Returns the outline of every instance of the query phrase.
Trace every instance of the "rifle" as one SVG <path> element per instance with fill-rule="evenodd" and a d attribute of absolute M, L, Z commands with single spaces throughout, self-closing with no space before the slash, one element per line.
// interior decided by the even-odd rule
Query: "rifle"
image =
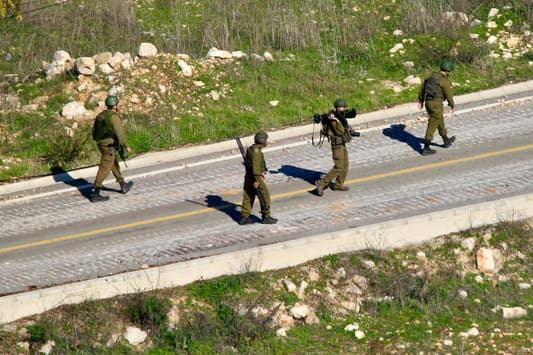
<path fill-rule="evenodd" d="M 251 170 L 252 170 L 251 162 L 247 158 L 246 150 L 245 150 L 243 145 L 240 139 L 240 137 L 236 137 L 235 139 L 239 148 L 241 155 L 243 159 L 243 163 L 245 167 Z M 261 209 L 263 212 L 266 207 L 266 203 L 264 197 L 259 189 L 255 189 L 257 190 L 257 196 L 260 203 Z"/>
<path fill-rule="evenodd" d="M 120 145 L 116 148 L 118 153 L 120 157 L 123 161 L 126 168 L 128 168 L 126 161 L 126 157 L 124 149 L 124 146 Z"/>

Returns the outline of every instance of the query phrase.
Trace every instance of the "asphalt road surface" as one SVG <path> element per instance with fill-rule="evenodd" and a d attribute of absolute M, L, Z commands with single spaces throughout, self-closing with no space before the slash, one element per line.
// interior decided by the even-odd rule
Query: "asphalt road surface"
<path fill-rule="evenodd" d="M 87 198 L 91 191 L 87 187 L 93 179 L 60 182 L 23 194 L 25 199 L 0 200 L 0 294 L 8 294 L 158 265 L 260 245 L 359 226 L 533 192 L 533 100 L 527 97 L 475 109 L 460 107 L 457 114 L 446 118 L 449 135 L 457 135 L 457 142 L 445 150 L 437 133 L 434 142 L 437 155 L 421 156 L 426 122 L 415 115 L 398 119 L 406 124 L 386 124 L 363 130 L 361 136 L 349 143 L 350 170 L 347 181 L 350 192 L 326 191 L 323 197 L 314 195 L 314 181 L 332 167 L 330 144 L 315 149 L 307 136 L 273 143 L 264 151 L 269 171 L 267 181 L 272 197 L 272 214 L 280 220 L 277 225 L 238 225 L 244 169 L 237 149 L 140 169 L 125 169 L 125 177 L 134 177 L 135 185 L 128 195 L 117 194 L 118 184 L 109 180 L 103 193 L 111 197 L 110 202 L 90 203 Z M 259 216 L 257 200 L 253 212 Z"/>

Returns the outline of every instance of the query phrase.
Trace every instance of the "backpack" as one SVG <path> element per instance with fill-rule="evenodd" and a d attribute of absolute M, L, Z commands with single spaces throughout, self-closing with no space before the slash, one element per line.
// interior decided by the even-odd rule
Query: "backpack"
<path fill-rule="evenodd" d="M 436 74 L 434 72 L 426 81 L 424 87 L 424 97 L 427 98 L 431 99 L 436 98 L 442 98 L 442 91 L 439 86 L 438 83 L 438 78 Z"/>
<path fill-rule="evenodd" d="M 94 122 L 92 133 L 93 138 L 96 142 L 107 138 L 111 138 L 116 139 L 116 136 L 113 129 L 111 121 L 112 119 L 112 113 L 106 110 L 98 114 Z"/>

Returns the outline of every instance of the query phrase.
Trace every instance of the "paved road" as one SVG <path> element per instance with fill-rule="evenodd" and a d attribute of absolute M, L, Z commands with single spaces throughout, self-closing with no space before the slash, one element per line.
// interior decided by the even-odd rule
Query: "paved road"
<path fill-rule="evenodd" d="M 236 150 L 210 154 L 195 158 L 142 169 L 126 170 L 126 176 L 137 176 L 134 189 L 126 196 L 107 190 L 112 199 L 107 203 L 91 204 L 86 197 L 89 191 L 82 189 L 61 193 L 62 183 L 25 193 L 25 200 L 0 201 L 0 294 L 11 293 L 183 260 L 259 245 L 353 227 L 525 193 L 533 192 L 533 100 L 527 99 L 512 103 L 506 102 L 480 110 L 467 110 L 447 119 L 449 132 L 458 136 L 457 144 L 447 150 L 437 146 L 438 154 L 427 157 L 420 156 L 421 143 L 426 123 L 415 116 L 404 117 L 406 126 L 394 125 L 377 126 L 363 131 L 363 136 L 349 143 L 350 166 L 349 192 L 326 191 L 322 198 L 311 193 L 314 181 L 331 167 L 330 149 L 326 144 L 320 149 L 312 147 L 307 136 L 274 143 L 265 153 L 270 173 L 267 178 L 273 198 L 272 211 L 281 222 L 273 226 L 260 225 L 238 226 L 243 168 Z M 90 181 L 79 180 L 69 184 L 85 187 Z M 116 189 L 118 185 L 109 181 L 108 189 Z"/>

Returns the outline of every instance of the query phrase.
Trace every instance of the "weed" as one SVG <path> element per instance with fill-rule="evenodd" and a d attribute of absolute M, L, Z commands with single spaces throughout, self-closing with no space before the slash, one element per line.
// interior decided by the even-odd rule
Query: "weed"
<path fill-rule="evenodd" d="M 190 286 L 189 287 L 189 292 L 195 297 L 213 304 L 220 301 L 239 295 L 243 293 L 243 284 L 239 275 L 227 275 L 214 280 L 208 280 L 201 283 L 196 283 Z"/>
<path fill-rule="evenodd" d="M 291 306 L 295 304 L 298 300 L 298 296 L 295 293 L 291 292 L 282 292 L 276 297 L 287 306 Z"/>
<path fill-rule="evenodd" d="M 155 296 L 143 296 L 143 294 L 137 294 L 137 297 L 133 298 L 126 310 L 131 321 L 157 334 L 162 329 L 166 326 L 167 314 L 170 309 L 171 304 L 169 300 L 159 298 Z"/>

